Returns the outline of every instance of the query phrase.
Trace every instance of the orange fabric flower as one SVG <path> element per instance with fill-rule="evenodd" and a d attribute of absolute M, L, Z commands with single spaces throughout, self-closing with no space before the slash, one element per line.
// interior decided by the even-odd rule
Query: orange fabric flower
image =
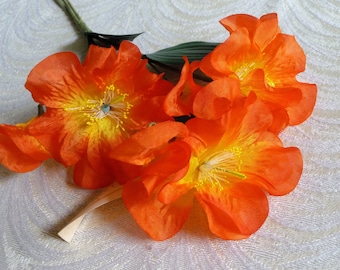
<path fill-rule="evenodd" d="M 302 172 L 302 159 L 300 151 L 294 147 L 284 148 L 279 138 L 268 130 L 272 123 L 272 116 L 267 107 L 252 94 L 243 106 L 234 108 L 217 120 L 210 120 L 195 118 L 187 121 L 188 136 L 177 136 L 162 133 L 162 127 L 155 125 L 152 132 L 148 129 L 144 131 L 147 136 L 152 138 L 152 134 L 157 134 L 160 144 L 147 147 L 151 161 L 144 157 L 146 164 L 141 174 L 140 179 L 126 183 L 123 190 L 123 199 L 127 207 L 139 226 L 149 234 L 153 239 L 162 240 L 169 238 L 179 231 L 183 225 L 192 207 L 193 199 L 196 198 L 207 215 L 210 230 L 216 235 L 224 239 L 239 239 L 246 238 L 260 228 L 268 215 L 268 202 L 265 192 L 274 195 L 284 195 L 291 191 L 296 185 Z M 116 158 L 124 160 L 129 156 L 134 156 L 132 147 L 127 153 L 117 153 Z M 122 144 L 128 145 L 130 140 L 143 141 L 133 137 Z M 142 148 L 138 148 L 136 155 L 141 152 Z M 165 142 L 161 148 L 161 141 Z M 132 163 L 137 161 L 131 158 Z"/>
<path fill-rule="evenodd" d="M 97 188 L 105 186 L 114 181 L 112 168 L 117 167 L 116 163 L 105 158 L 109 152 L 132 134 L 146 127 L 151 123 L 170 119 L 163 111 L 163 102 L 166 93 L 171 89 L 172 85 L 157 75 L 147 70 L 146 61 L 141 59 L 141 54 L 138 48 L 128 41 L 123 41 L 118 52 L 113 48 L 103 48 L 91 45 L 83 65 L 74 53 L 66 52 L 58 53 L 48 57 L 33 68 L 27 79 L 26 87 L 32 94 L 34 100 L 46 106 L 46 112 L 29 126 L 29 132 L 37 138 L 51 153 L 52 157 L 66 166 L 75 165 L 74 181 L 83 188 Z M 122 176 L 119 181 L 123 182 L 127 180 Z"/>
<path fill-rule="evenodd" d="M 187 57 L 183 57 L 185 62 L 182 68 L 181 74 L 180 78 L 178 82 L 167 95 L 164 104 L 164 109 L 167 114 L 171 116 L 190 116 L 193 112 L 192 105 L 193 107 L 193 101 L 197 93 L 198 93 L 202 87 L 195 83 L 193 76 L 193 72 L 199 68 L 199 62 L 194 62 L 190 64 Z"/>
<path fill-rule="evenodd" d="M 298 125 L 309 117 L 314 107 L 316 98 L 316 85 L 312 84 L 301 83 L 296 80 L 296 75 L 305 70 L 306 61 L 304 52 L 298 44 L 293 36 L 282 34 L 278 26 L 277 14 L 268 14 L 258 19 L 249 15 L 240 14 L 227 17 L 219 22 L 230 32 L 230 37 L 202 60 L 200 67 L 202 71 L 213 79 L 228 77 L 237 78 L 240 82 L 240 87 L 243 95 L 247 97 L 252 90 L 261 100 L 266 101 L 275 116 L 275 122 L 272 130 L 279 132 L 287 125 Z"/>
<path fill-rule="evenodd" d="M 39 166 L 42 162 L 50 157 L 49 153 L 36 139 L 36 138 L 27 133 L 27 129 L 29 125 L 35 118 L 24 124 L 8 125 L 4 124 L 0 125 L 0 163 L 9 169 L 16 172 L 27 172 L 33 170 Z"/>
<path fill-rule="evenodd" d="M 199 85 L 194 81 L 193 72 L 199 68 L 199 62 L 194 62 L 189 64 L 188 59 L 184 56 L 185 63 L 184 63 L 179 81 L 167 95 L 164 104 L 164 108 L 166 113 L 171 116 L 192 116 L 205 119 L 218 119 L 232 107 L 241 104 L 244 100 L 244 99 L 240 91 L 240 85 L 238 80 L 231 78 L 223 78 L 207 83 L 203 86 Z"/>

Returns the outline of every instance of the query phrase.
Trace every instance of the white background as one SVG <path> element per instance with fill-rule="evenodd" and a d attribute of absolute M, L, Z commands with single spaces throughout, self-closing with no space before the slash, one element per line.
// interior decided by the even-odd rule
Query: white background
<path fill-rule="evenodd" d="M 248 239 L 240 241 L 224 241 L 213 236 L 209 231 L 203 214 L 196 207 L 181 232 L 167 241 L 157 242 L 150 239 L 134 222 L 120 200 L 102 207 L 85 217 L 73 241 L 69 245 L 55 235 L 79 209 L 94 198 L 98 192 L 78 189 L 72 182 L 72 171 L 52 161 L 47 161 L 35 171 L 24 174 L 15 174 L 0 165 L 0 269 L 274 269 L 335 269 L 340 267 L 340 96 L 339 80 L 340 74 L 340 0 L 321 1 L 317 0 L 264 0 L 252 1 L 222 0 L 214 1 L 192 0 L 141 0 L 137 1 L 97 0 L 73 0 L 72 2 L 88 25 L 93 31 L 111 34 L 127 34 L 145 32 L 134 41 L 144 54 L 183 42 L 196 40 L 221 42 L 229 35 L 218 22 L 222 18 L 235 13 L 248 13 L 258 17 L 268 12 L 277 12 L 282 31 L 295 36 L 307 55 L 307 70 L 299 76 L 300 81 L 318 84 L 318 96 L 314 114 L 300 126 L 288 128 L 281 136 L 286 146 L 299 146 L 304 156 L 304 172 L 299 184 L 293 192 L 283 197 L 270 197 L 270 211 L 269 216 L 262 228 Z M 77 34 L 66 16 L 52 0 L 1 0 L 0 7 L 0 123 L 13 124 L 26 121 L 36 114 L 37 109 L 24 85 L 27 75 L 34 65 L 50 54 L 60 51 L 74 51 L 82 58 L 86 51 L 86 41 Z"/>

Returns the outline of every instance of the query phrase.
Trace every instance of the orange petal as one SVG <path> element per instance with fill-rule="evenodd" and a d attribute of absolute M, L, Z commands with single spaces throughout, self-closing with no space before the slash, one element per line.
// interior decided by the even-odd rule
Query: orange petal
<path fill-rule="evenodd" d="M 315 84 L 299 83 L 293 86 L 296 87 L 301 91 L 302 96 L 299 102 L 290 106 L 288 106 L 287 111 L 287 112 L 289 116 L 289 124 L 292 125 L 297 125 L 301 123 L 307 119 L 311 114 L 314 108 L 316 102 L 317 88 Z"/>
<path fill-rule="evenodd" d="M 265 69 L 268 77 L 275 83 L 276 87 L 283 87 L 287 85 L 295 82 L 295 76 L 299 73 L 305 70 L 306 58 L 304 53 L 302 49 L 297 42 L 294 36 L 287 35 L 283 34 L 278 34 L 274 40 L 270 43 L 264 51 L 264 55 L 266 63 Z"/>
<path fill-rule="evenodd" d="M 145 167 L 141 174 L 141 179 L 144 184 L 146 189 L 149 193 L 153 191 L 157 185 L 161 182 L 170 181 L 176 181 L 182 178 L 187 172 L 191 155 L 191 150 L 189 146 L 185 143 L 180 141 L 176 141 L 167 145 L 157 153 L 157 157 Z"/>
<path fill-rule="evenodd" d="M 83 157 L 83 158 L 78 161 L 75 165 L 73 173 L 73 179 L 75 184 L 83 188 L 90 189 L 96 189 L 105 187 L 113 183 L 114 179 L 113 179 L 112 175 L 98 172 L 93 169 L 88 161 L 86 156 Z"/>
<path fill-rule="evenodd" d="M 200 62 L 194 62 L 190 65 L 187 57 L 183 57 L 185 62 L 182 68 L 181 75 L 179 80 L 175 87 L 169 92 L 165 99 L 164 104 L 164 109 L 167 114 L 171 116 L 181 116 L 186 115 L 190 116 L 192 112 L 192 106 L 193 100 L 200 87 L 193 80 L 192 75 L 194 71 L 198 68 Z"/>
<path fill-rule="evenodd" d="M 13 171 L 20 172 L 25 172 L 30 171 L 36 168 L 46 159 L 50 158 L 50 154 L 48 152 L 36 139 L 36 138 L 28 134 L 27 127 L 33 119 L 27 123 L 14 126 L 8 125 L 0 125 L 0 163 L 1 163 L 8 168 Z"/>
<path fill-rule="evenodd" d="M 273 145 L 265 141 L 263 142 L 259 142 L 249 146 L 246 153 L 241 157 L 242 163 L 242 172 L 246 174 L 247 178 L 245 181 L 255 184 L 263 188 L 271 194 L 274 195 L 284 195 L 292 191 L 296 186 L 302 174 L 303 164 L 302 156 L 298 148 L 294 147 L 285 148 Z"/>
<path fill-rule="evenodd" d="M 149 236 L 155 240 L 164 240 L 169 238 L 176 234 L 181 229 L 191 210 L 193 201 L 193 196 L 183 196 L 175 202 L 168 204 L 164 204 L 158 201 L 156 192 L 149 196 L 142 183 L 140 182 L 130 182 L 124 185 L 123 194 L 123 199 L 126 206 L 137 223 Z"/>
<path fill-rule="evenodd" d="M 236 62 L 243 62 L 248 55 L 251 48 L 251 42 L 247 29 L 241 28 L 233 32 L 227 40 L 223 43 L 217 46 L 212 52 L 202 59 L 200 66 L 200 68 L 206 75 L 210 76 L 214 80 L 234 73 L 232 66 Z"/>
<path fill-rule="evenodd" d="M 141 129 L 146 127 L 152 122 L 161 122 L 173 119 L 165 113 L 163 109 L 163 103 L 166 96 L 156 96 L 154 97 L 150 97 L 148 98 L 144 97 L 140 97 L 138 101 L 137 100 L 133 101 L 134 105 L 130 112 L 128 117 L 131 119 L 138 119 L 138 124 L 135 129 Z"/>
<path fill-rule="evenodd" d="M 268 130 L 268 128 L 272 125 L 273 117 L 269 109 L 264 102 L 260 101 L 253 93 L 249 95 L 244 106 L 233 109 L 225 116 L 225 120 L 226 124 L 225 129 L 226 131 L 224 136 L 220 142 L 221 145 L 228 145 L 236 141 L 240 141 L 239 142 L 247 140 L 248 143 L 256 141 L 260 133 Z"/>
<path fill-rule="evenodd" d="M 110 158 L 133 164 L 139 165 L 143 165 L 149 162 L 154 159 L 156 152 L 155 152 L 159 147 L 163 147 L 166 144 L 172 139 L 176 137 L 186 137 L 188 133 L 186 126 L 182 123 L 177 122 L 173 121 L 165 121 L 154 125 L 139 131 L 135 134 L 131 136 L 131 138 L 125 141 L 113 149 L 109 156 Z"/>
<path fill-rule="evenodd" d="M 221 118 L 223 114 L 224 114 L 230 110 L 234 103 L 239 103 L 243 98 L 240 89 L 239 81 L 235 79 L 229 78 L 222 78 L 212 82 L 208 84 L 199 91 L 196 96 L 193 105 L 193 112 L 196 117 L 209 120 Z"/>
<path fill-rule="evenodd" d="M 85 73 L 78 58 L 74 53 L 66 52 L 61 52 L 48 57 L 36 65 L 29 74 L 25 86 L 31 93 L 35 101 L 52 108 L 63 108 L 68 104 L 73 102 L 75 97 L 79 96 L 79 98 L 84 97 L 84 99 L 89 96 L 98 92 L 97 88 L 90 76 Z M 84 94 L 84 90 L 86 90 L 86 97 Z"/>
<path fill-rule="evenodd" d="M 54 159 L 66 166 L 70 166 L 73 165 L 79 161 L 86 151 L 88 139 L 86 129 L 81 127 L 86 124 L 80 121 L 80 119 L 71 119 L 69 115 L 64 112 L 64 110 L 51 109 L 47 109 L 46 113 L 45 113 L 30 124 L 27 131 L 34 136 L 51 154 Z"/>
<path fill-rule="evenodd" d="M 141 176 L 142 167 L 140 166 L 135 165 L 117 161 L 115 160 L 106 159 L 110 172 L 109 174 L 112 176 L 113 180 L 117 182 L 121 185 L 122 185 L 137 178 Z"/>
<path fill-rule="evenodd" d="M 26 154 L 21 151 L 7 134 L 3 132 L 3 125 L 0 128 L 0 163 L 2 164 L 10 170 L 16 172 L 27 172 L 36 169 L 42 162 L 42 160 L 37 160 Z"/>
<path fill-rule="evenodd" d="M 132 61 L 133 59 L 136 60 L 141 61 L 141 57 L 142 57 L 141 53 L 138 47 L 130 41 L 125 40 L 121 42 L 119 49 L 118 55 L 119 61 L 126 62 Z M 142 61 L 145 62 L 147 61 Z"/>
<path fill-rule="evenodd" d="M 270 42 L 280 31 L 278 24 L 278 19 L 276 13 L 270 13 L 263 16 L 259 19 L 253 16 L 245 14 L 237 14 L 229 16 L 221 20 L 220 23 L 231 33 L 235 31 L 240 28 L 245 28 L 248 30 L 249 36 L 259 48 L 261 50 L 267 46 Z"/>
<path fill-rule="evenodd" d="M 235 31 L 239 28 L 246 28 L 252 37 L 254 34 L 259 21 L 259 19 L 253 16 L 246 14 L 235 14 L 230 16 L 229 16 L 221 20 L 220 21 L 221 24 L 231 33 Z"/>
<path fill-rule="evenodd" d="M 91 45 L 88 50 L 86 57 L 83 64 L 85 70 L 92 74 L 97 75 L 99 74 L 95 73 L 101 70 L 106 70 L 107 73 L 110 68 L 112 69 L 112 64 L 116 61 L 117 57 L 117 54 L 115 48 L 111 47 L 112 48 L 105 48 L 93 45 Z"/>
<path fill-rule="evenodd" d="M 278 134 L 281 132 L 288 126 L 289 122 L 289 117 L 286 108 L 284 108 L 277 104 L 273 103 L 266 103 L 266 104 L 270 110 L 272 115 L 273 115 L 273 120 L 272 125 L 267 129 L 270 131 L 276 134 Z"/>
<path fill-rule="evenodd" d="M 278 24 L 278 20 L 277 15 L 276 13 L 270 13 L 272 14 L 268 14 L 261 17 L 257 27 L 254 33 L 253 40 L 254 44 L 256 44 L 260 51 L 263 51 L 267 46 L 276 36 L 280 31 Z"/>
<path fill-rule="evenodd" d="M 247 238 L 261 227 L 267 217 L 269 208 L 267 198 L 263 191 L 256 186 L 241 182 L 237 182 L 224 189 L 220 192 L 197 192 L 195 195 L 201 206 L 207 215 L 210 230 L 217 236 L 221 238 L 230 240 Z"/>
<path fill-rule="evenodd" d="M 262 100 L 277 104 L 284 108 L 294 105 L 298 103 L 302 96 L 301 92 L 299 88 L 293 85 L 288 85 L 285 87 L 273 87 L 269 86 L 266 82 L 264 70 L 260 69 L 255 69 L 254 71 L 250 72 L 247 76 L 241 83 L 241 88 L 248 88 L 255 92 L 258 98 Z"/>
<path fill-rule="evenodd" d="M 188 121 L 186 125 L 190 131 L 190 137 L 185 139 L 185 140 L 193 149 L 198 150 L 202 147 L 213 146 L 217 144 L 225 131 L 225 126 L 222 122 L 221 119 L 217 120 L 209 120 L 197 118 L 193 118 Z M 192 142 L 191 137 L 196 137 L 194 138 L 199 138 L 200 143 Z"/>
<path fill-rule="evenodd" d="M 186 184 L 179 184 L 175 182 L 173 182 L 165 185 L 160 191 L 158 196 L 158 200 L 163 203 L 166 204 L 172 203 L 176 201 L 186 194 L 190 192 L 193 188 L 194 187 L 190 184 L 184 183 Z"/>

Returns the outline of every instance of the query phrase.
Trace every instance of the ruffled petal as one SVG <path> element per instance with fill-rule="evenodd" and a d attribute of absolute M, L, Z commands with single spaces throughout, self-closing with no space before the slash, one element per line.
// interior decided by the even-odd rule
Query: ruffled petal
<path fill-rule="evenodd" d="M 276 13 L 271 13 L 265 15 L 261 17 L 254 33 L 253 34 L 253 43 L 258 47 L 261 52 L 268 46 L 280 31 L 278 24 L 278 20 L 277 15 Z"/>
<path fill-rule="evenodd" d="M 167 182 L 172 181 L 176 181 L 182 178 L 186 173 L 188 169 L 189 162 L 191 155 L 191 150 L 189 146 L 185 143 L 180 141 L 176 141 L 167 145 L 166 144 L 164 148 L 157 152 L 157 158 L 150 162 L 147 167 L 144 168 L 141 174 L 141 181 L 143 182 L 146 189 L 150 194 L 160 182 L 164 182 L 166 178 Z"/>
<path fill-rule="evenodd" d="M 90 189 L 96 189 L 105 187 L 113 183 L 114 179 L 113 179 L 112 175 L 105 173 L 98 173 L 100 172 L 94 170 L 88 161 L 86 156 L 84 156 L 75 164 L 73 174 L 73 179 L 75 184 L 83 188 Z"/>
<path fill-rule="evenodd" d="M 122 197 L 127 208 L 137 223 L 149 236 L 155 240 L 164 240 L 169 238 L 176 234 L 181 229 L 189 214 L 193 203 L 193 196 L 183 196 L 175 202 L 168 204 L 161 203 L 157 198 L 157 192 L 149 195 L 141 182 L 128 182 L 124 187 Z"/>
<path fill-rule="evenodd" d="M 133 131 L 134 130 L 139 130 L 146 127 L 151 124 L 161 122 L 173 119 L 165 113 L 163 109 L 163 103 L 166 96 L 156 96 L 154 97 L 140 97 L 136 100 L 132 101 L 134 105 L 130 112 L 128 117 L 131 119 L 138 119 L 138 122 L 136 122 L 131 125 L 130 126 L 135 128 L 133 129 L 129 128 Z"/>
<path fill-rule="evenodd" d="M 246 181 L 250 183 L 255 184 L 263 188 L 272 195 L 284 195 L 292 191 L 296 186 L 301 176 L 303 168 L 303 162 L 301 153 L 299 149 L 295 147 L 284 148 L 264 141 L 248 146 L 247 151 L 240 158 L 242 161 L 242 172 L 247 175 Z"/>
<path fill-rule="evenodd" d="M 243 101 L 243 97 L 240 88 L 239 81 L 235 79 L 229 78 L 221 78 L 210 83 L 201 89 L 197 94 L 194 101 L 193 106 L 193 112 L 196 117 L 209 120 L 221 118 L 223 114 L 229 111 L 231 107 L 235 104 L 239 104 Z"/>
<path fill-rule="evenodd" d="M 237 14 L 226 17 L 219 22 L 231 33 L 235 31 L 240 28 L 246 28 L 251 36 L 254 34 L 259 21 L 259 19 L 251 15 L 245 14 Z"/>
<path fill-rule="evenodd" d="M 35 66 L 29 74 L 25 86 L 31 93 L 34 100 L 39 103 L 51 108 L 69 108 L 73 106 L 79 106 L 79 103 L 86 101 L 89 96 L 96 97 L 101 93 L 92 79 L 84 70 L 78 58 L 74 53 L 66 52 L 61 52 L 48 57 Z"/>
<path fill-rule="evenodd" d="M 113 64 L 117 59 L 117 55 L 116 50 L 114 47 L 108 48 L 101 47 L 93 45 L 89 46 L 87 54 L 85 59 L 83 63 L 84 70 L 85 70 L 90 74 L 95 75 L 99 75 L 97 74 L 100 70 L 104 70 L 108 73 L 110 69 L 112 69 Z"/>
<path fill-rule="evenodd" d="M 125 141 L 116 147 L 112 149 L 109 155 L 110 158 L 133 164 L 139 165 L 143 165 L 149 163 L 155 156 L 157 152 L 156 150 L 163 147 L 171 140 L 176 137 L 185 137 L 188 135 L 188 131 L 186 127 L 183 123 L 172 121 L 165 121 L 154 125 L 144 129 L 131 136 L 131 138 Z"/>
<path fill-rule="evenodd" d="M 27 131 L 36 138 L 51 154 L 54 159 L 66 166 L 70 166 L 73 165 L 79 161 L 86 151 L 88 139 L 88 131 L 83 127 L 87 124 L 80 118 L 73 119 L 62 110 L 52 109 L 48 109 L 47 112 L 31 123 Z"/>
<path fill-rule="evenodd" d="M 252 92 L 248 97 L 244 105 L 236 108 L 230 111 L 225 117 L 225 133 L 223 137 L 220 142 L 221 145 L 228 145 L 232 144 L 236 141 L 243 144 L 246 140 L 249 144 L 257 140 L 257 139 L 262 132 L 267 131 L 273 122 L 273 117 L 269 109 L 264 102 L 260 101 Z"/>
<path fill-rule="evenodd" d="M 36 138 L 28 134 L 27 130 L 28 124 L 35 120 L 33 119 L 27 123 L 23 124 L 19 124 L 15 126 L 7 125 L 0 125 L 0 163 L 9 169 L 16 172 L 25 172 L 30 171 L 36 168 L 45 160 L 51 157 L 49 152 L 39 143 Z"/>
<path fill-rule="evenodd" d="M 225 131 L 225 126 L 221 119 L 217 120 L 209 120 L 197 118 L 194 118 L 189 120 L 186 124 L 190 132 L 190 137 L 185 139 L 185 140 L 192 148 L 196 150 L 196 152 L 202 152 L 199 150 L 208 146 L 215 146 L 219 141 Z M 198 140 L 196 139 L 193 141 L 192 137 L 198 138 L 199 142 L 195 142 Z"/>
<path fill-rule="evenodd" d="M 193 100 L 196 94 L 200 88 L 193 80 L 192 75 L 194 71 L 198 68 L 200 62 L 194 62 L 190 65 L 187 57 L 183 57 L 185 62 L 182 69 L 180 79 L 176 85 L 167 95 L 164 102 L 164 109 L 167 114 L 171 116 L 181 116 L 186 115 L 190 116 L 193 111 L 192 106 Z"/>
<path fill-rule="evenodd" d="M 291 84 L 296 82 L 295 76 L 301 72 L 305 70 L 306 57 L 302 49 L 297 42 L 294 36 L 283 34 L 278 34 L 274 40 L 270 43 L 264 51 L 265 70 L 268 77 L 275 85 L 275 87 L 284 87 Z"/>
<path fill-rule="evenodd" d="M 243 63 L 249 57 L 249 53 L 251 48 L 251 41 L 249 37 L 248 31 L 244 28 L 240 28 L 233 32 L 227 40 L 223 43 L 217 46 L 212 52 L 202 59 L 200 66 L 200 69 L 207 75 L 216 81 L 216 79 L 234 74 L 233 65 L 236 63 Z"/>
<path fill-rule="evenodd" d="M 289 116 L 289 124 L 292 125 L 297 125 L 303 122 L 304 121 L 311 115 L 314 108 L 316 102 L 317 88 L 315 84 L 299 83 L 298 83 L 293 86 L 300 90 L 302 95 L 300 101 L 287 107 L 287 112 Z"/>
<path fill-rule="evenodd" d="M 266 219 L 269 211 L 267 198 L 263 191 L 256 186 L 241 182 L 237 182 L 223 189 L 223 191 L 217 192 L 209 192 L 209 190 L 195 193 L 195 195 L 201 206 L 207 215 L 209 227 L 212 233 L 221 238 L 229 240 L 243 239 L 248 237 L 259 229 Z"/>

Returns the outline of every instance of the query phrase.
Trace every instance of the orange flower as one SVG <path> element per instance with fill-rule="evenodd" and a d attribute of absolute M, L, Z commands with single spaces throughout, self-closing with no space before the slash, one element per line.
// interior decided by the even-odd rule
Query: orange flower
<path fill-rule="evenodd" d="M 198 85 L 193 78 L 193 72 L 198 69 L 199 62 L 194 62 L 189 64 L 188 59 L 184 56 L 185 63 L 182 69 L 180 80 L 167 95 L 164 104 L 164 108 L 166 113 L 171 116 L 192 116 L 205 119 L 218 119 L 233 106 L 236 106 L 243 102 L 244 98 L 241 94 L 239 82 L 235 79 L 231 78 L 223 78 L 210 82 L 203 86 Z"/>
<path fill-rule="evenodd" d="M 28 134 L 27 129 L 29 125 L 35 119 L 33 119 L 28 122 L 23 124 L 18 124 L 14 126 L 4 124 L 0 125 L 0 163 L 9 169 L 16 172 L 27 172 L 33 170 L 39 166 L 42 162 L 50 157 L 50 155 L 46 149 L 32 136 Z"/>
<path fill-rule="evenodd" d="M 167 95 L 164 104 L 164 109 L 167 114 L 171 116 L 189 116 L 193 113 L 192 104 L 193 106 L 193 101 L 198 91 L 202 87 L 195 83 L 193 76 L 193 72 L 199 67 L 199 62 L 194 62 L 189 65 L 188 58 L 183 56 L 185 62 L 182 68 L 181 75 L 179 81 Z"/>
<path fill-rule="evenodd" d="M 288 124 L 293 125 L 299 124 L 308 118 L 312 112 L 316 98 L 316 85 L 312 84 L 301 83 L 296 80 L 296 75 L 305 70 L 306 59 L 304 52 L 298 44 L 293 36 L 282 34 L 278 26 L 277 14 L 268 14 L 258 19 L 252 16 L 240 14 L 229 16 L 219 22 L 230 32 L 230 37 L 202 60 L 200 67 L 202 71 L 213 79 L 225 77 L 231 77 L 239 80 L 242 94 L 247 97 L 251 91 L 254 91 L 258 97 L 269 105 L 275 117 L 275 121 L 272 130 L 279 132 Z"/>
<path fill-rule="evenodd" d="M 70 52 L 64 52 L 51 55 L 34 67 L 28 77 L 26 84 L 27 89 L 32 93 L 34 100 L 46 106 L 46 112 L 29 126 L 29 132 L 36 137 L 43 146 L 51 152 L 52 157 L 66 166 L 75 165 L 74 176 L 74 181 L 79 185 L 86 188 L 97 188 L 105 186 L 114 181 L 112 168 L 119 166 L 116 162 L 105 158 L 112 148 L 118 145 L 132 134 L 146 127 L 151 123 L 170 119 L 163 111 L 163 103 L 165 95 L 172 87 L 170 83 L 162 79 L 160 75 L 149 72 L 146 67 L 146 60 L 142 60 L 140 51 L 136 46 L 127 41 L 123 41 L 118 52 L 113 48 L 103 48 L 91 45 L 83 65 L 81 64 L 76 55 Z M 115 179 L 122 182 L 126 181 L 123 175 L 120 179 Z"/>
<path fill-rule="evenodd" d="M 294 147 L 284 148 L 279 138 L 268 130 L 272 123 L 272 117 L 266 106 L 252 94 L 243 106 L 233 108 L 219 120 L 210 120 L 195 118 L 190 120 L 185 124 L 189 132 L 187 136 L 184 127 L 177 126 L 183 132 L 171 133 L 161 133 L 164 127 L 156 125 L 143 131 L 145 136 L 151 141 L 153 134 L 157 134 L 159 144 L 145 146 L 143 151 L 143 139 L 134 136 L 122 144 L 128 147 L 131 141 L 140 147 L 132 147 L 125 152 L 116 152 L 115 157 L 122 160 L 127 160 L 130 156 L 130 162 L 141 165 L 146 163 L 139 179 L 125 184 L 123 191 L 123 199 L 127 207 L 139 226 L 149 234 L 153 239 L 162 240 L 169 238 L 179 231 L 183 225 L 192 207 L 193 199 L 197 199 L 207 216 L 210 229 L 215 235 L 224 239 L 240 239 L 248 237 L 261 227 L 268 214 L 268 203 L 265 191 L 273 195 L 284 195 L 291 191 L 296 185 L 302 172 L 302 158 L 299 150 Z M 142 160 L 138 159 L 139 152 L 148 153 Z M 151 162 L 147 157 L 151 157 Z"/>

